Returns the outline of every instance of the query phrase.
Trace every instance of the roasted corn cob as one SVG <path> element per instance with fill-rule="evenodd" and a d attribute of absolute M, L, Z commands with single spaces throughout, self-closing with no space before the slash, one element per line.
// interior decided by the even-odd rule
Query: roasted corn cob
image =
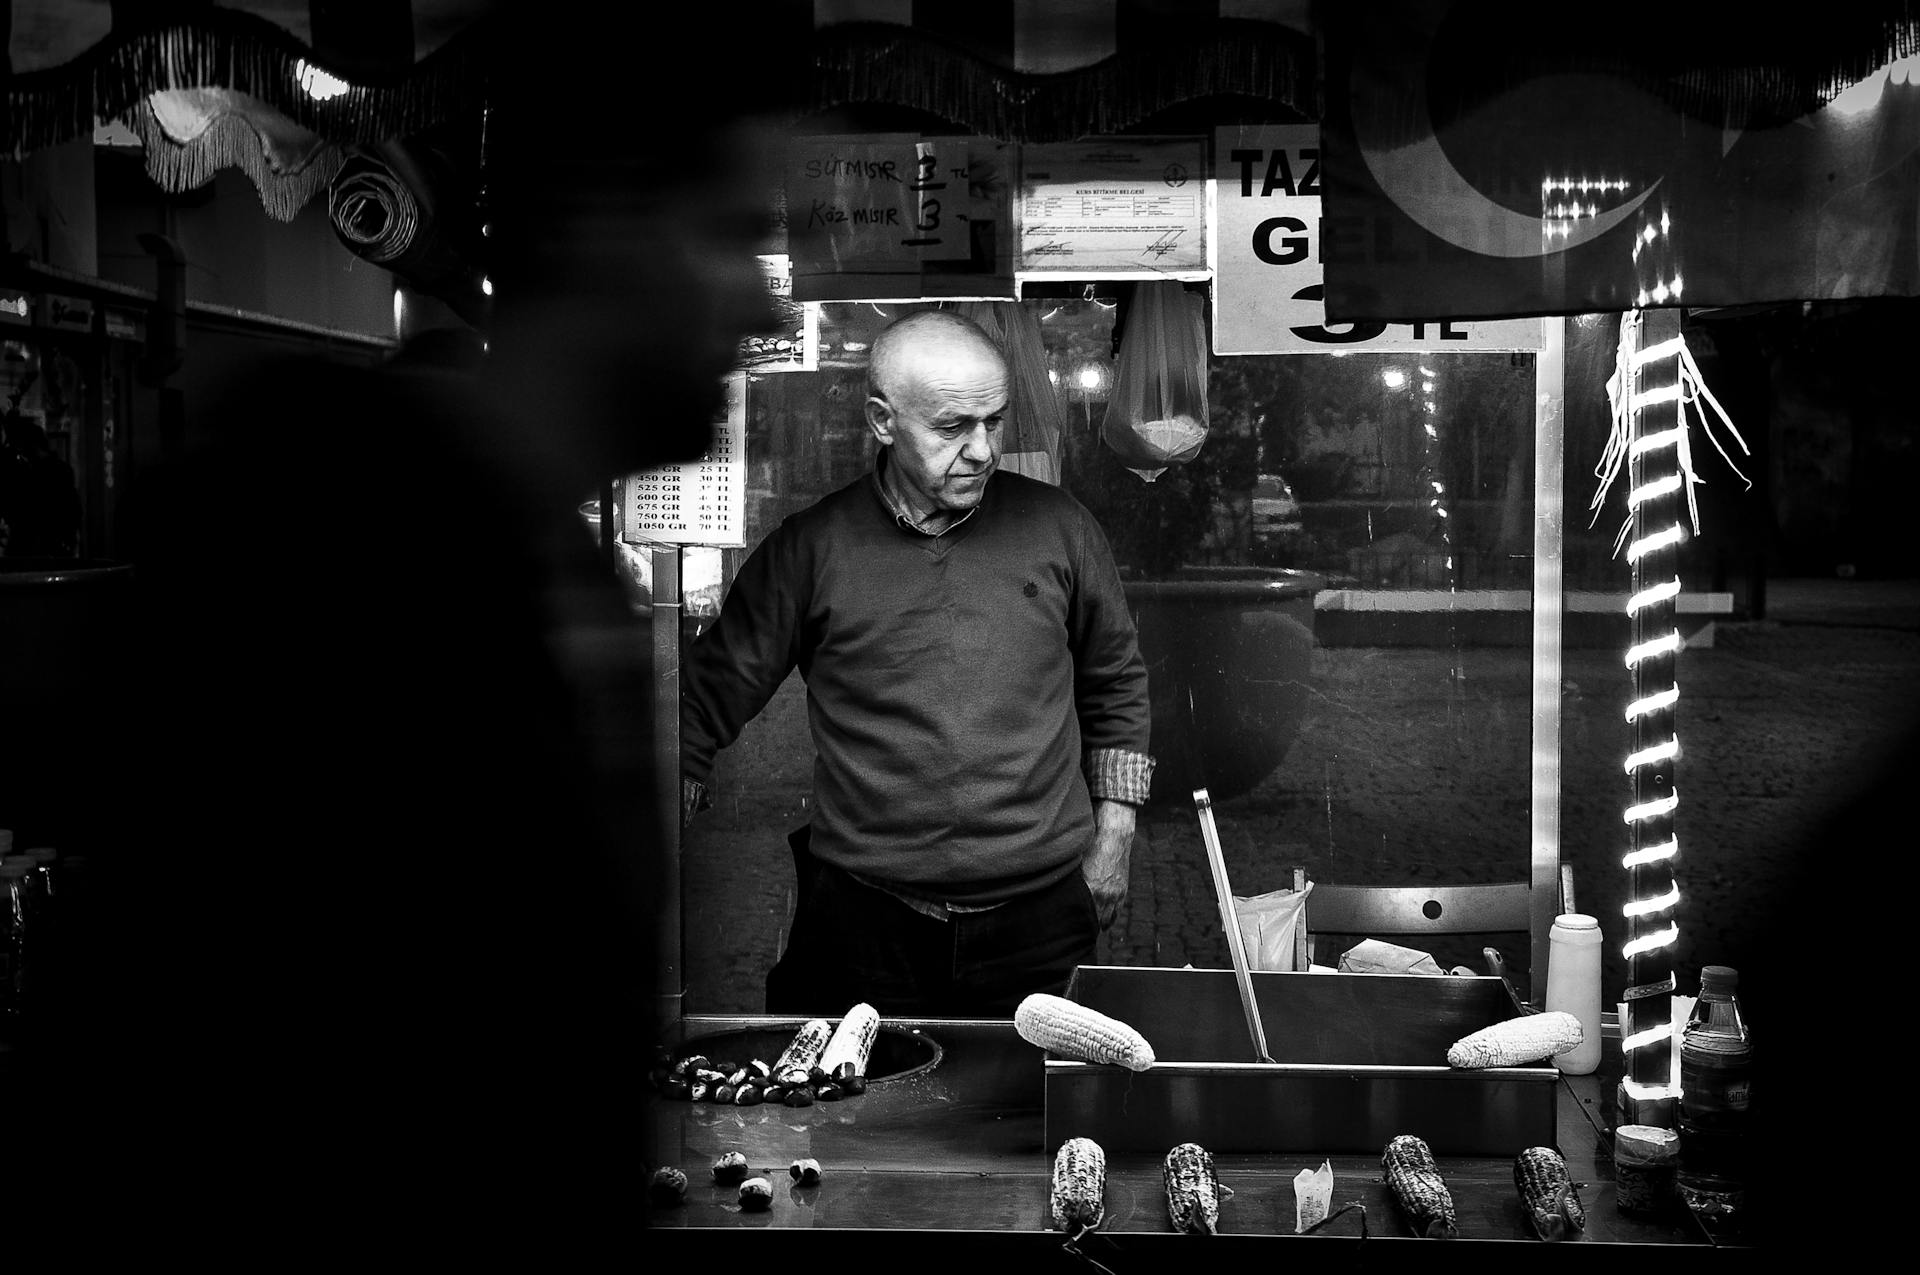
<path fill-rule="evenodd" d="M 1427 1238 L 1452 1238 L 1456 1232 L 1456 1218 L 1453 1202 L 1427 1144 L 1414 1135 L 1398 1135 L 1390 1140 L 1383 1153 L 1382 1162 L 1387 1182 L 1416 1234 Z"/>
<path fill-rule="evenodd" d="M 1507 1019 L 1478 1030 L 1456 1041 L 1446 1052 L 1449 1065 L 1458 1068 L 1512 1067 L 1547 1059 L 1577 1047 L 1584 1040 L 1580 1020 L 1570 1012 L 1553 1010 Z"/>
<path fill-rule="evenodd" d="M 1032 1045 L 1079 1060 L 1122 1066 L 1134 1071 L 1144 1071 L 1155 1062 L 1154 1050 L 1134 1027 L 1067 998 L 1043 993 L 1029 994 L 1016 1008 L 1014 1020 L 1018 1035 Z"/>
<path fill-rule="evenodd" d="M 813 1019 L 804 1023 L 771 1069 L 773 1076 L 783 1084 L 790 1086 L 805 1084 L 811 1069 L 818 1061 L 832 1036 L 832 1025 L 827 1019 Z"/>
<path fill-rule="evenodd" d="M 1216 1235 L 1221 1192 L 1211 1154 L 1198 1144 L 1189 1142 L 1177 1145 L 1167 1153 L 1163 1164 L 1170 1222 L 1175 1230 L 1184 1233 Z"/>
<path fill-rule="evenodd" d="M 1584 1210 L 1563 1158 L 1556 1150 L 1542 1145 L 1524 1149 L 1515 1159 L 1514 1178 L 1530 1225 L 1541 1240 L 1558 1241 L 1584 1230 L 1585 1222 Z"/>
<path fill-rule="evenodd" d="M 831 1076 L 844 1063 L 853 1063 L 854 1074 L 862 1076 L 866 1074 L 871 1048 L 877 1035 L 881 1020 L 877 1011 L 870 1004 L 860 1003 L 849 1010 L 833 1033 L 816 1065 Z"/>
<path fill-rule="evenodd" d="M 1052 1178 L 1051 1211 L 1055 1228 L 1077 1235 L 1098 1226 L 1103 1217 L 1106 1163 L 1103 1148 L 1086 1137 L 1072 1137 L 1063 1142 L 1056 1155 Z"/>

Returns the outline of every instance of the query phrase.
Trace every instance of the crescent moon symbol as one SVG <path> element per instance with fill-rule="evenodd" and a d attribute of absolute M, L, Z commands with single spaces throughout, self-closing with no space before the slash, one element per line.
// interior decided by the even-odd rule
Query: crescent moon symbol
<path fill-rule="evenodd" d="M 1548 238 L 1549 220 L 1514 211 L 1494 201 L 1472 186 L 1452 163 L 1436 137 L 1427 106 L 1426 58 L 1420 57 L 1411 75 L 1403 68 L 1373 68 L 1363 51 L 1356 55 L 1351 74 L 1353 128 L 1358 148 L 1377 185 L 1402 212 L 1432 235 L 1465 250 L 1489 257 L 1520 258 L 1562 252 L 1600 237 L 1630 217 L 1661 183 L 1657 180 L 1625 204 L 1576 223 L 1567 235 Z M 1372 83 L 1401 83 L 1397 106 L 1407 106 L 1420 135 L 1419 140 L 1404 146 L 1385 145 L 1370 124 L 1363 72 L 1378 70 Z M 1435 215 L 1443 207 L 1450 216 Z"/>

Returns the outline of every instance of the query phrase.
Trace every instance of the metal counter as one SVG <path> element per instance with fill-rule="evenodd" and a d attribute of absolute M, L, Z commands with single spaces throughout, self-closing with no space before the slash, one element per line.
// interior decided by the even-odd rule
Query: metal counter
<path fill-rule="evenodd" d="M 938 1060 L 845 1100 L 803 1108 L 718 1106 L 652 1098 L 649 1166 L 679 1166 L 693 1184 L 683 1205 L 647 1209 L 649 1251 L 711 1259 L 785 1261 L 809 1255 L 975 1257 L 1018 1261 L 1023 1269 L 1088 1269 L 1052 1228 L 1049 1209 L 1052 1160 L 1044 1129 L 1044 1057 L 1005 1021 L 889 1020 L 888 1029 L 921 1034 L 938 1045 Z M 1412 1238 L 1380 1173 L 1378 1154 L 1216 1154 L 1219 1180 L 1234 1193 L 1221 1207 L 1218 1237 L 1176 1235 L 1168 1224 L 1159 1153 L 1109 1152 L 1106 1219 L 1080 1251 L 1117 1275 L 1174 1257 L 1173 1243 L 1261 1247 L 1252 1260 L 1272 1260 L 1271 1242 L 1320 1243 L 1327 1259 L 1363 1245 L 1369 1267 L 1433 1262 L 1424 1244 L 1484 1247 L 1483 1258 L 1613 1266 L 1628 1258 L 1641 1269 L 1671 1261 L 1746 1269 L 1759 1249 L 1719 1244 L 1685 1212 L 1656 1221 L 1618 1212 L 1604 1134 L 1610 1078 L 1561 1078 L 1557 1143 L 1579 1188 L 1589 1221 L 1585 1235 L 1546 1251 L 1525 1227 L 1508 1157 L 1438 1156 L 1459 1216 L 1459 1240 L 1441 1241 Z M 1311 1237 L 1294 1235 L 1293 1176 L 1326 1160 L 1335 1174 L 1334 1207 L 1358 1200 L 1366 1212 L 1351 1211 Z M 774 1183 L 774 1205 L 762 1213 L 741 1210 L 736 1187 L 713 1184 L 709 1166 L 727 1150 L 744 1153 L 752 1172 Z M 802 1020 L 751 1016 L 688 1016 L 680 1026 L 687 1041 L 752 1030 L 791 1034 Z M 819 1161 L 823 1179 L 814 1187 L 798 1187 L 787 1168 L 802 1157 Z"/>

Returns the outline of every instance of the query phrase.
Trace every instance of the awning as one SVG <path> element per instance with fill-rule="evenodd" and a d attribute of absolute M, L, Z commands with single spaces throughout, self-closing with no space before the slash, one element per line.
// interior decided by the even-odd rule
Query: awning
<path fill-rule="evenodd" d="M 480 114 L 484 81 L 476 31 L 501 0 L 367 0 L 354 4 L 310 4 L 295 0 L 223 0 L 219 3 L 114 4 L 107 0 L 7 0 L 9 70 L 1 144 L 12 157 L 92 136 L 99 124 L 118 121 L 146 146 L 148 174 L 164 189 L 179 192 L 205 183 L 219 167 L 244 169 L 269 212 L 285 221 L 328 185 L 356 146 L 372 146 Z"/>

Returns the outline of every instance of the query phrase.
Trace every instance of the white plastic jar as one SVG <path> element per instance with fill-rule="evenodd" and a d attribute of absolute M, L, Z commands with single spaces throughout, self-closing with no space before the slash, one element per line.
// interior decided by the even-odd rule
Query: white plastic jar
<path fill-rule="evenodd" d="M 1564 1075 L 1588 1075 L 1597 1068 L 1601 1053 L 1601 974 L 1602 936 L 1597 918 L 1586 914 L 1568 913 L 1556 917 L 1551 929 L 1545 1010 L 1562 1010 L 1574 1015 L 1582 1025 L 1582 1044 L 1553 1058 L 1552 1062 Z"/>

